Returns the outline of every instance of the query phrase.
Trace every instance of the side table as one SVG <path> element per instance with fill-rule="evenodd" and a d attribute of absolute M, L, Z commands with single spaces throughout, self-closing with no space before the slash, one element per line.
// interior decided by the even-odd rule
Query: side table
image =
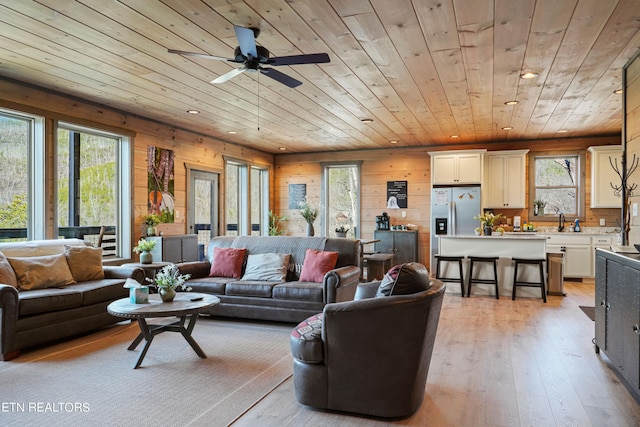
<path fill-rule="evenodd" d="M 142 268 L 145 273 L 145 277 L 151 280 L 153 280 L 157 272 L 164 267 L 172 263 L 166 262 L 154 262 L 149 264 L 137 263 L 126 263 L 121 265 L 124 267 L 135 267 Z M 147 285 L 151 283 L 150 281 Z"/>

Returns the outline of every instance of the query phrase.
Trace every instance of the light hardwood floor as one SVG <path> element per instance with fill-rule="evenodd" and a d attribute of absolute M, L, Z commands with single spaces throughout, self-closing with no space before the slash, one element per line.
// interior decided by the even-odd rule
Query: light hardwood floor
<path fill-rule="evenodd" d="M 594 284 L 565 282 L 566 297 L 550 296 L 546 305 L 539 299 L 520 298 L 514 301 L 504 296 L 499 300 L 482 296 L 463 298 L 450 291 L 445 296 L 423 404 L 411 418 L 391 422 L 312 409 L 298 404 L 295 399 L 292 378 L 288 379 L 238 420 L 233 426 L 378 426 L 387 425 L 434 426 L 640 426 L 640 407 L 609 366 L 606 357 L 594 353 L 594 323 L 579 309 L 579 305 L 594 306 Z"/>

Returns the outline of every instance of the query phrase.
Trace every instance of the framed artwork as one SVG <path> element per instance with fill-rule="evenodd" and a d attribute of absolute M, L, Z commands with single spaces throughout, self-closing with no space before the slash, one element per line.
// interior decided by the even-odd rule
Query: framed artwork
<path fill-rule="evenodd" d="M 402 209 L 407 208 L 408 204 L 407 188 L 408 182 L 406 181 L 387 181 L 387 209 L 396 209 L 400 208 Z"/>
<path fill-rule="evenodd" d="M 305 201 L 306 195 L 306 184 L 289 184 L 289 200 L 288 209 L 299 209 L 301 203 Z"/>
<path fill-rule="evenodd" d="M 160 215 L 162 222 L 173 223 L 175 206 L 174 200 L 174 151 L 152 146 L 148 146 L 148 156 L 147 160 L 148 176 L 148 214 Z"/>

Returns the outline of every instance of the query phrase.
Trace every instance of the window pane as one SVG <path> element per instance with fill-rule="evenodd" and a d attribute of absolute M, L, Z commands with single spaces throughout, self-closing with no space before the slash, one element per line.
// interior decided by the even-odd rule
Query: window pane
<path fill-rule="evenodd" d="M 239 236 L 239 230 L 240 220 L 239 213 L 239 204 L 240 196 L 239 192 L 240 176 L 240 166 L 232 163 L 227 163 L 225 176 L 226 198 L 225 209 L 226 235 L 231 236 Z"/>
<path fill-rule="evenodd" d="M 327 187 L 326 202 L 326 214 L 328 235 L 335 237 L 337 228 L 342 227 L 349 230 L 347 237 L 354 237 L 357 235 L 358 215 L 358 199 L 359 195 L 358 166 L 349 165 L 347 166 L 332 166 L 326 168 L 326 176 Z"/>
<path fill-rule="evenodd" d="M 117 156 L 119 139 L 89 132 L 80 132 L 60 127 L 58 131 L 57 147 L 58 213 L 58 235 L 62 237 L 74 237 L 92 241 L 97 247 L 100 228 L 103 225 L 117 234 L 118 211 L 117 192 Z"/>
<path fill-rule="evenodd" d="M 0 114 L 0 154 L 2 191 L 0 191 L 0 241 L 17 239 L 26 240 L 27 236 L 28 216 L 28 193 L 29 177 L 28 162 L 31 120 Z"/>
<path fill-rule="evenodd" d="M 268 170 L 252 167 L 251 170 L 251 235 L 267 235 L 268 227 L 266 213 L 268 209 L 268 201 L 267 203 L 268 194 L 265 194 L 267 188 L 265 184 L 268 179 Z"/>
<path fill-rule="evenodd" d="M 578 170 L 578 164 L 579 158 L 576 154 L 571 156 L 553 157 L 535 157 L 535 187 L 534 200 L 546 203 L 545 210 L 545 215 L 556 215 L 561 212 L 567 215 L 578 215 L 578 197 L 579 193 Z"/>

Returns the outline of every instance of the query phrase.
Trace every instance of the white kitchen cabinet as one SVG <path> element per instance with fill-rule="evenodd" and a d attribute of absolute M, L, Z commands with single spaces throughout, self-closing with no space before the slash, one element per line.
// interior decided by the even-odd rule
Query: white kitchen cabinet
<path fill-rule="evenodd" d="M 486 157 L 485 164 L 486 188 L 485 195 L 486 201 L 485 206 L 489 208 L 525 208 L 526 180 L 526 155 L 529 150 L 514 150 L 508 151 L 487 152 Z"/>
<path fill-rule="evenodd" d="M 592 245 L 591 236 L 574 233 L 560 233 L 549 235 L 546 247 L 548 252 L 563 252 L 564 277 L 585 278 L 593 277 L 594 273 L 594 262 L 592 254 Z"/>
<path fill-rule="evenodd" d="M 454 151 L 430 152 L 432 177 L 432 185 L 451 185 L 474 184 L 481 184 L 482 180 L 482 171 L 483 155 L 486 150 L 466 150 L 462 151 Z"/>
<path fill-rule="evenodd" d="M 613 146 L 600 146 L 588 147 L 591 154 L 591 208 L 621 208 L 622 204 L 620 195 L 616 196 L 611 185 L 620 185 L 620 178 L 612 168 L 610 162 L 610 157 L 613 162 L 616 158 L 618 166 L 621 167 L 622 148 L 620 144 Z"/>

